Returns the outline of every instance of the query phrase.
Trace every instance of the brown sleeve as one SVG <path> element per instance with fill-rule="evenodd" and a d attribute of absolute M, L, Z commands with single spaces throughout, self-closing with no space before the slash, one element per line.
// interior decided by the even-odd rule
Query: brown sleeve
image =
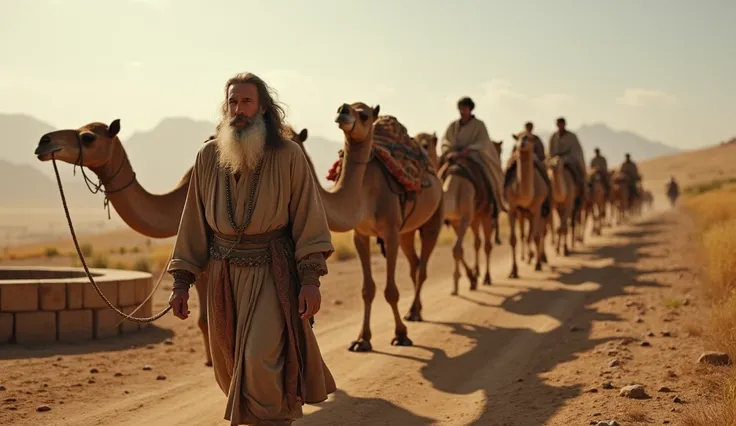
<path fill-rule="evenodd" d="M 327 268 L 326 261 L 322 253 L 314 253 L 304 257 L 297 262 L 297 266 L 300 283 L 303 285 L 313 285 L 320 286 L 320 277 L 326 275 L 328 271 Z"/>

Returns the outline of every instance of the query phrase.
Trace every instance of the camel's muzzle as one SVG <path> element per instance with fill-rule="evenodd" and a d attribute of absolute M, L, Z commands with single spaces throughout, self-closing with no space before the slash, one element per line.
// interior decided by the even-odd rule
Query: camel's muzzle
<path fill-rule="evenodd" d="M 335 120 L 335 122 L 341 125 L 351 125 L 356 120 L 349 114 L 342 113 L 338 114 Z"/>
<path fill-rule="evenodd" d="M 37 147 L 33 153 L 40 159 L 45 159 L 41 157 L 46 157 L 50 156 L 50 154 L 61 151 L 63 148 L 53 143 L 50 140 L 46 141 L 42 140 Z"/>

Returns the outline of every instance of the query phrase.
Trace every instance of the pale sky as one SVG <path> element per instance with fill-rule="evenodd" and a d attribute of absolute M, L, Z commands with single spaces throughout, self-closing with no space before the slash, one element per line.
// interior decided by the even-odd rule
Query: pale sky
<path fill-rule="evenodd" d="M 510 140 L 510 133 L 520 130 L 526 120 L 532 120 L 538 129 L 552 129 L 556 116 L 565 115 L 571 128 L 602 121 L 615 129 L 635 131 L 649 138 L 685 149 L 712 144 L 736 135 L 736 24 L 736 0 L 450 0 L 257 0 L 0 0 L 0 112 L 27 113 L 58 127 L 77 127 L 88 122 L 121 118 L 124 138 L 136 130 L 148 130 L 168 115 L 215 120 L 226 78 L 239 71 L 257 72 L 278 91 L 280 100 L 288 106 L 288 120 L 297 127 L 339 142 L 342 136 L 333 120 L 339 104 L 359 101 L 381 105 L 381 112 L 398 117 L 412 133 L 443 130 L 457 116 L 456 100 L 468 94 L 476 101 L 476 116 L 485 121 L 494 140 Z"/>

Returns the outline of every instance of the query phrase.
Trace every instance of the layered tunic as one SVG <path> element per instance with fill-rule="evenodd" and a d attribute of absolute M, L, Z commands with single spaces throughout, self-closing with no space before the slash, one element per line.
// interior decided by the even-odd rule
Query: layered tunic
<path fill-rule="evenodd" d="M 494 146 L 483 121 L 473 117 L 465 125 L 459 120 L 452 122 L 448 127 L 441 141 L 441 156 L 444 157 L 453 151 L 470 150 L 470 157 L 479 164 L 492 187 L 495 200 L 500 211 L 508 211 L 502 194 L 503 188 L 503 171 L 499 154 Z"/>
<path fill-rule="evenodd" d="M 606 175 L 608 174 L 608 170 L 607 161 L 605 157 L 601 156 L 594 156 L 592 160 L 591 161 L 591 167 L 592 169 L 596 169 L 600 171 Z"/>
<path fill-rule="evenodd" d="M 586 164 L 582 147 L 576 135 L 573 132 L 567 131 L 561 132 L 554 132 L 550 138 L 548 153 L 549 157 L 560 155 L 564 157 L 575 170 L 579 184 L 585 189 Z"/>
<path fill-rule="evenodd" d="M 303 151 L 295 142 L 284 140 L 279 148 L 266 148 L 259 176 L 252 172 L 243 173 L 237 180 L 218 166 L 216 139 L 206 143 L 197 154 L 169 271 L 184 270 L 198 276 L 204 269 L 208 270 L 207 298 L 209 337 L 216 381 L 228 399 L 224 418 L 235 424 L 288 424 L 302 416 L 302 404 L 323 402 L 336 388 L 333 377 L 324 363 L 309 321 L 299 319 L 297 300 L 300 284 L 317 279 L 327 273 L 326 260 L 334 251 L 323 205 Z M 235 229 L 231 223 L 228 213 L 227 182 L 229 186 Z M 251 220 L 239 239 L 237 229 L 243 226 L 249 215 Z"/>

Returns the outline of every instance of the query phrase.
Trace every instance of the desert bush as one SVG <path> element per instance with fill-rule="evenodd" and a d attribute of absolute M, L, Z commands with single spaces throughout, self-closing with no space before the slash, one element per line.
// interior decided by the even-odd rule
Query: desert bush
<path fill-rule="evenodd" d="M 90 244 L 86 243 L 80 245 L 80 249 L 82 253 L 85 257 L 91 256 L 93 253 L 93 246 Z"/>
<path fill-rule="evenodd" d="M 151 265 L 151 261 L 149 259 L 141 257 L 141 258 L 136 259 L 136 260 L 133 266 L 133 270 L 142 272 L 146 272 L 150 273 L 152 269 Z"/>
<path fill-rule="evenodd" d="M 54 247 L 47 247 L 44 251 L 45 256 L 49 258 L 52 258 L 58 256 L 60 253 L 58 249 Z"/>
<path fill-rule="evenodd" d="M 93 258 L 92 257 L 92 261 L 88 263 L 88 266 L 92 268 L 108 268 L 109 262 L 108 258 L 106 256 L 102 255 L 98 255 Z"/>

